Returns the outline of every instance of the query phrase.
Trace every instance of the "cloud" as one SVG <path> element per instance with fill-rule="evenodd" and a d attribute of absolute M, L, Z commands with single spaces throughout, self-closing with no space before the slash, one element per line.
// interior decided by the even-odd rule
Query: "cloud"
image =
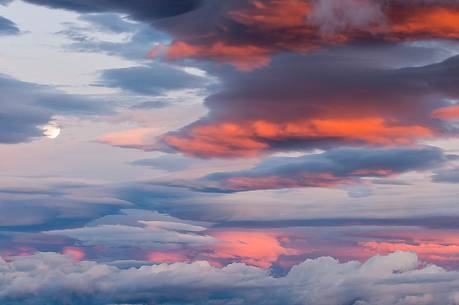
<path fill-rule="evenodd" d="M 117 14 L 107 13 L 97 13 L 93 14 L 84 14 L 79 17 L 80 20 L 87 22 L 91 24 L 93 30 L 104 32 L 121 34 L 122 33 L 128 33 L 134 31 L 138 24 L 136 23 L 126 21 L 125 19 Z M 84 29 L 89 31 L 89 28 Z"/>
<path fill-rule="evenodd" d="M 81 225 L 108 214 L 112 214 L 131 205 L 129 202 L 118 199 L 94 185 L 86 184 L 76 184 L 70 181 L 59 181 L 42 178 L 16 179 L 11 178 L 0 187 L 0 227 L 2 231 L 31 232 L 38 232 L 45 230 L 68 228 Z M 94 189 L 98 192 L 93 193 Z"/>
<path fill-rule="evenodd" d="M 140 166 L 151 167 L 149 168 L 155 169 L 162 170 L 170 172 L 175 172 L 184 170 L 188 168 L 195 162 L 193 159 L 184 157 L 176 156 L 164 155 L 166 156 L 161 156 L 156 158 L 148 159 L 143 159 L 134 161 L 129 164 Z"/>
<path fill-rule="evenodd" d="M 87 246 L 92 246 L 101 245 L 110 247 L 124 247 L 128 246 L 149 249 L 159 249 L 163 250 L 172 249 L 182 246 L 201 246 L 215 242 L 215 238 L 201 233 L 207 229 L 205 227 L 189 224 L 177 221 L 142 220 L 138 220 L 136 226 L 131 225 L 111 224 L 104 224 L 71 229 L 50 231 L 46 232 L 48 234 L 69 237 L 80 241 Z"/>
<path fill-rule="evenodd" d="M 358 235 L 365 239 L 359 243 L 363 250 L 371 255 L 380 254 L 388 254 L 397 251 L 408 251 L 417 253 L 422 260 L 431 262 L 437 264 L 448 266 L 457 266 L 459 262 L 459 241 L 455 232 L 450 230 L 427 229 L 397 229 L 384 229 L 375 231 L 371 231 Z"/>
<path fill-rule="evenodd" d="M 56 33 L 72 41 L 64 46 L 67 49 L 80 52 L 86 52 L 103 53 L 122 57 L 131 60 L 135 59 L 145 61 L 150 50 L 154 45 L 160 42 L 164 43 L 169 40 L 167 35 L 153 29 L 150 24 L 139 22 L 128 22 L 118 14 L 108 13 L 98 13 L 94 14 L 87 14 L 81 15 L 79 19 L 85 23 L 84 25 L 73 23 L 63 23 L 64 29 Z M 100 32 L 125 36 L 121 41 L 117 41 L 107 40 L 97 35 Z"/>
<path fill-rule="evenodd" d="M 213 229 L 213 223 L 187 221 L 155 212 L 151 212 L 144 210 L 123 210 L 121 215 L 111 215 L 95 220 L 83 227 L 43 232 L 48 235 L 70 238 L 76 241 L 75 245 L 87 247 L 103 247 L 111 249 L 116 253 L 117 249 L 131 249 L 137 253 L 144 252 L 143 257 L 151 262 L 190 262 L 204 260 L 215 266 L 223 266 L 236 261 L 264 268 L 268 268 L 278 261 L 282 255 L 294 255 L 298 254 L 295 250 L 284 246 L 284 242 L 288 239 L 283 233 L 272 230 L 268 231 L 258 230 Z"/>
<path fill-rule="evenodd" d="M 0 16 L 0 36 L 7 35 L 14 35 L 19 34 L 20 31 L 19 30 L 15 23 L 10 20 Z"/>
<path fill-rule="evenodd" d="M 30 199 L 18 200 L 19 199 L 3 200 L 0 204 L 0 227 L 4 230 L 18 230 L 22 229 L 29 230 L 40 230 L 46 228 L 59 228 L 80 225 L 90 220 L 100 217 L 109 213 L 114 213 L 127 204 L 113 198 L 104 200 L 95 198 L 81 199 L 69 197 L 61 197 L 59 198 Z"/>
<path fill-rule="evenodd" d="M 446 107 L 451 99 L 458 99 L 459 93 L 455 85 L 459 74 L 457 70 L 459 57 L 454 57 L 440 63 L 412 68 L 391 69 L 375 67 L 365 61 L 348 57 L 345 52 L 338 50 L 334 52 L 323 52 L 306 56 L 293 55 L 277 57 L 269 67 L 246 73 L 239 73 L 223 68 L 218 74 L 223 83 L 220 91 L 209 96 L 206 101 L 209 112 L 208 116 L 176 132 L 168 133 L 162 138 L 165 144 L 185 154 L 205 158 L 229 158 L 253 156 L 274 151 L 297 150 L 319 148 L 325 149 L 341 145 L 395 145 L 412 144 L 419 140 L 457 134 L 456 129 L 446 121 L 433 116 L 436 110 Z"/>
<path fill-rule="evenodd" d="M 433 114 L 434 117 L 445 120 L 458 120 L 459 118 L 459 105 L 453 105 L 442 108 L 436 109 Z"/>
<path fill-rule="evenodd" d="M 29 83 L 16 80 L 4 75 L 0 75 L 0 100 L 2 104 L 2 113 L 0 113 L 0 143 L 15 143 L 26 142 L 43 135 L 40 127 L 51 121 L 54 115 L 65 115 L 76 116 L 102 114 L 109 114 L 111 110 L 108 105 L 99 101 L 81 96 L 67 94 L 52 87 Z"/>
<path fill-rule="evenodd" d="M 321 32 L 325 35 L 332 35 L 351 29 L 362 29 L 371 27 L 384 25 L 386 18 L 383 11 L 383 3 L 381 2 L 369 0 L 344 0 L 340 1 L 334 0 L 317 0 L 315 1 L 311 1 L 311 11 L 307 18 L 313 24 L 319 26 Z"/>
<path fill-rule="evenodd" d="M 86 261 L 78 262 L 68 256 L 51 253 L 40 253 L 27 257 L 15 257 L 8 261 L 0 260 L 1 275 L 0 288 L 0 299 L 5 305 L 28 304 L 57 304 L 64 301 L 68 304 L 127 304 L 150 303 L 211 304 L 217 302 L 224 304 L 252 304 L 256 303 L 271 304 L 315 304 L 319 305 L 362 304 L 400 305 L 419 304 L 457 304 L 457 289 L 459 274 L 455 271 L 447 271 L 434 265 L 421 265 L 415 254 L 407 252 L 397 252 L 388 256 L 376 256 L 363 263 L 355 262 L 341 263 L 330 257 L 323 257 L 313 260 L 308 260 L 296 266 L 285 276 L 274 278 L 267 271 L 241 264 L 233 264 L 223 268 L 211 267 L 207 262 L 165 264 L 126 269 Z"/>
<path fill-rule="evenodd" d="M 193 89 L 202 88 L 207 84 L 208 80 L 202 77 L 192 75 L 178 68 L 169 65 L 159 64 L 152 64 L 148 66 L 140 66 L 125 68 L 106 70 L 102 71 L 100 81 L 96 84 L 105 87 L 119 88 L 135 94 L 150 96 L 154 96 L 162 94 L 168 91 L 176 90 Z"/>
<path fill-rule="evenodd" d="M 289 237 L 284 237 L 279 233 L 274 231 L 240 230 L 216 230 L 209 233 L 220 242 L 215 244 L 209 250 L 209 254 L 202 256 L 207 260 L 217 260 L 217 262 L 242 262 L 248 265 L 264 268 L 269 268 L 284 255 L 295 255 L 300 253 L 294 249 L 283 246 L 282 238 L 285 241 Z"/>
<path fill-rule="evenodd" d="M 158 129 L 156 128 L 142 127 L 144 128 L 134 128 L 132 129 L 109 133 L 104 135 L 97 140 L 101 143 L 108 144 L 114 146 L 126 148 L 137 148 L 141 147 L 146 150 L 153 150 L 158 146 L 156 143 L 156 138 L 158 135 Z M 146 146 L 145 143 L 150 143 Z"/>
<path fill-rule="evenodd" d="M 158 109 L 165 108 L 171 105 L 171 102 L 170 102 L 163 100 L 154 100 L 152 101 L 148 101 L 144 102 L 131 106 L 131 109 L 137 110 L 142 109 L 146 110 L 153 109 Z"/>
<path fill-rule="evenodd" d="M 110 1 L 102 0 L 91 1 L 71 0 L 64 1 L 56 0 L 28 0 L 26 1 L 35 4 L 47 6 L 53 8 L 65 9 L 85 13 L 116 12 L 126 14 L 135 19 L 145 21 L 152 21 L 159 18 L 169 17 L 185 13 L 199 7 L 201 0 L 171 0 L 166 2 L 159 0 L 155 0 L 151 1 L 147 0 L 141 0 L 134 4 L 119 0 Z"/>
<path fill-rule="evenodd" d="M 436 171 L 435 176 L 434 174 L 432 178 L 434 182 L 443 183 L 459 183 L 459 170 L 458 168 L 454 168 L 452 169 L 447 169 Z"/>
<path fill-rule="evenodd" d="M 238 172 L 215 173 L 202 178 L 196 182 L 189 182 L 190 188 L 207 192 L 235 192 L 257 190 L 308 187 L 336 187 L 343 186 L 350 187 L 349 191 L 356 196 L 369 195 L 363 190 L 356 190 L 352 185 L 370 183 L 370 180 L 365 182 L 364 178 L 380 178 L 393 177 L 407 172 L 414 171 L 430 170 L 443 165 L 451 158 L 443 154 L 440 149 L 432 147 L 408 148 L 400 147 L 388 149 L 340 148 L 333 149 L 323 153 L 307 155 L 300 157 L 267 158 L 254 168 L 249 170 Z"/>
<path fill-rule="evenodd" d="M 453 1 L 408 1 L 392 0 L 388 1 L 370 0 L 290 0 L 286 1 L 270 0 L 242 0 L 230 2 L 208 2 L 198 10 L 186 15 L 178 16 L 176 21 L 167 20 L 157 23 L 155 27 L 163 30 L 174 38 L 173 43 L 152 49 L 152 57 L 163 56 L 168 60 L 193 59 L 232 64 L 241 70 L 250 70 L 268 65 L 273 55 L 286 52 L 304 53 L 339 45 L 348 45 L 357 43 L 380 42 L 389 43 L 428 39 L 446 39 L 457 40 L 459 36 L 459 25 L 457 21 L 459 10 L 457 3 Z M 213 13 L 214 18 L 202 18 Z"/>

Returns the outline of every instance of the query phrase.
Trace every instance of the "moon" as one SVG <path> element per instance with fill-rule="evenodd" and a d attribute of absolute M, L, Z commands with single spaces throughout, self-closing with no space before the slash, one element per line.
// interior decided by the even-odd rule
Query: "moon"
<path fill-rule="evenodd" d="M 61 129 L 57 123 L 53 122 L 50 123 L 42 127 L 43 135 L 50 139 L 55 139 L 60 135 L 61 131 Z"/>

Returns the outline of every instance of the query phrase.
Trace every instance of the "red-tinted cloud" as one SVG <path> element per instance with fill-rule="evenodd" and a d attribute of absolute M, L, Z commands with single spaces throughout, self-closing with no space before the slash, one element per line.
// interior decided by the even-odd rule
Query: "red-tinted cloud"
<path fill-rule="evenodd" d="M 62 252 L 62 254 L 67 255 L 68 255 L 73 259 L 76 261 L 82 261 L 86 256 L 86 254 L 82 249 L 74 247 L 65 247 Z"/>
<path fill-rule="evenodd" d="M 207 158 L 212 157 L 244 157 L 256 155 L 271 148 L 269 143 L 293 140 L 311 141 L 319 141 L 329 139 L 336 139 L 341 140 L 343 144 L 361 143 L 383 145 L 394 145 L 414 143 L 418 138 L 430 138 L 435 133 L 427 127 L 418 125 L 390 124 L 383 118 L 375 117 L 366 118 L 344 118 L 330 119 L 320 118 L 301 121 L 283 122 L 270 122 L 262 120 L 245 122 L 241 124 L 233 123 L 204 124 L 189 128 L 185 134 L 171 134 L 164 137 L 164 142 L 171 147 L 186 154 Z"/>
<path fill-rule="evenodd" d="M 454 133 L 446 124 L 437 117 L 454 116 L 456 108 L 444 108 L 450 99 L 459 98 L 459 91 L 455 85 L 459 80 L 459 56 L 440 63 L 422 67 L 391 70 L 369 67 L 363 62 L 351 60 L 345 55 L 330 53 L 319 53 L 314 55 L 280 57 L 273 61 L 270 66 L 246 73 L 233 72 L 223 69 L 219 75 L 222 80 L 222 89 L 207 98 L 206 105 L 210 110 L 207 117 L 178 131 L 167 134 L 162 139 L 164 144 L 188 155 L 206 158 L 216 157 L 229 158 L 253 156 L 278 150 L 324 148 L 340 145 L 373 145 L 385 146 L 406 145 Z"/>
<path fill-rule="evenodd" d="M 233 64 L 240 69 L 248 70 L 268 64 L 271 56 L 284 51 L 305 52 L 324 47 L 353 42 L 376 40 L 387 42 L 437 38 L 448 39 L 459 39 L 459 5 L 451 1 L 418 1 L 342 0 L 338 1 L 304 0 L 243 0 L 229 4 L 225 3 L 219 4 L 217 8 L 213 8 L 217 17 L 208 21 L 199 21 L 200 26 L 185 27 L 190 21 L 185 17 L 182 21 L 183 27 L 172 26 L 166 22 L 164 30 L 172 33 L 176 40 L 168 46 L 160 47 L 167 58 L 173 60 L 189 58 L 204 59 Z M 150 55 L 155 57 L 160 49 L 155 48 Z"/>
<path fill-rule="evenodd" d="M 248 265 L 255 266 L 262 268 L 270 268 L 273 264 L 278 263 L 283 256 L 295 256 L 301 254 L 296 250 L 283 245 L 288 241 L 288 234 L 271 230 L 259 230 L 231 229 L 227 230 L 223 229 L 216 230 L 210 229 L 207 233 L 216 239 L 215 243 L 207 245 L 198 249 L 194 248 L 170 250 L 171 251 L 150 251 L 145 258 L 150 262 L 159 263 L 191 262 L 198 261 L 208 261 L 212 266 L 221 267 L 236 262 L 244 263 Z"/>
<path fill-rule="evenodd" d="M 428 261 L 442 265 L 455 265 L 459 264 L 459 239 L 456 231 L 429 230 L 402 230 L 400 231 L 388 231 L 377 234 L 382 237 L 378 240 L 362 242 L 360 244 L 369 255 L 390 253 L 398 251 L 405 251 L 416 252 L 422 260 Z"/>
<path fill-rule="evenodd" d="M 222 230 L 212 232 L 212 236 L 221 241 L 214 246 L 209 255 L 209 259 L 214 259 L 222 261 L 240 261 L 250 265 L 257 266 L 263 268 L 269 268 L 272 264 L 278 260 L 281 255 L 291 255 L 298 254 L 296 250 L 284 247 L 281 243 L 281 237 L 278 233 L 270 231 L 265 232 L 261 231 L 239 230 L 241 231 L 228 231 Z"/>
<path fill-rule="evenodd" d="M 147 261 L 157 263 L 168 263 L 185 262 L 189 262 L 190 260 L 186 254 L 187 253 L 177 251 L 173 252 L 169 251 L 170 252 L 156 251 L 151 251 L 147 256 Z"/>
<path fill-rule="evenodd" d="M 412 171 L 430 170 L 440 167 L 450 160 L 450 156 L 444 155 L 440 149 L 432 147 L 400 147 L 389 149 L 339 148 L 318 154 L 312 154 L 299 157 L 271 158 L 265 159 L 254 168 L 243 171 L 214 173 L 200 179 L 186 182 L 171 184 L 179 185 L 206 192 L 235 192 L 272 189 L 311 187 L 320 187 L 325 188 L 349 186 L 358 184 L 365 185 L 371 184 L 369 180 L 364 178 L 383 178 L 392 177 Z"/>
<path fill-rule="evenodd" d="M 459 105 L 455 105 L 451 106 L 437 109 L 433 112 L 433 116 L 436 118 L 438 118 L 444 120 L 455 120 L 459 119 Z"/>

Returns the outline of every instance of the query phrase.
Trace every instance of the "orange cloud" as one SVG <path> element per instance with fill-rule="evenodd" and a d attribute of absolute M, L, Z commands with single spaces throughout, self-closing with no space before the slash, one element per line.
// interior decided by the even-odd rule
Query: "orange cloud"
<path fill-rule="evenodd" d="M 436 118 L 444 120 L 454 120 L 459 119 L 459 105 L 453 105 L 455 106 L 446 107 L 438 109 L 436 109 L 433 113 L 433 117 Z"/>
<path fill-rule="evenodd" d="M 459 39 L 459 5 L 450 3 L 427 3 L 422 1 L 405 3 L 401 1 L 388 1 L 383 4 L 374 0 L 361 0 L 359 6 L 376 10 L 369 12 L 363 9 L 359 14 L 376 14 L 377 16 L 367 16 L 364 23 L 360 24 L 352 19 L 360 20 L 364 17 L 353 13 L 359 2 L 352 1 L 337 7 L 329 7 L 328 11 L 338 9 L 329 20 L 322 20 L 321 16 L 316 16 L 312 1 L 304 0 L 248 0 L 245 4 L 234 9 L 230 9 L 220 18 L 221 22 L 215 27 L 204 33 L 187 33 L 169 45 L 153 49 L 149 56 L 154 57 L 163 52 L 170 61 L 188 58 L 212 60 L 231 64 L 242 70 L 249 70 L 267 65 L 272 55 L 281 52 L 308 52 L 315 49 L 349 42 L 374 40 L 389 41 L 401 41 L 432 38 Z M 321 22 L 326 24 L 335 22 L 339 24 L 339 30 L 324 33 Z"/>
<path fill-rule="evenodd" d="M 73 260 L 77 261 L 81 261 L 86 257 L 86 253 L 82 250 L 78 248 L 74 247 L 65 247 L 62 252 L 62 254 L 67 255 L 69 255 Z"/>
<path fill-rule="evenodd" d="M 165 251 L 152 251 L 148 253 L 146 258 L 149 262 L 162 263 L 189 262 L 203 260 L 208 261 L 212 266 L 221 267 L 234 262 L 241 262 L 246 264 L 263 268 L 268 268 L 278 261 L 282 255 L 299 255 L 297 250 L 284 247 L 282 243 L 288 241 L 288 237 L 283 237 L 277 232 L 268 231 L 270 232 L 247 230 L 233 230 L 229 231 L 223 230 L 213 230 L 207 233 L 219 241 L 201 249 L 198 252 L 190 250 L 189 251 L 182 249 L 164 252 Z"/>
<path fill-rule="evenodd" d="M 372 241 L 370 242 L 364 242 L 360 245 L 373 254 L 387 254 L 399 251 L 407 251 L 416 252 L 422 260 L 434 262 L 459 262 L 459 244 L 449 244 L 427 243 L 410 244 L 403 242 L 380 242 Z"/>
<path fill-rule="evenodd" d="M 418 8 L 407 7 L 403 10 L 393 11 L 389 12 L 393 17 L 390 28 L 390 36 L 402 39 L 409 38 L 428 38 L 435 37 L 449 39 L 459 39 L 459 9 L 457 5 L 448 7 L 443 7 L 439 6 L 429 6 Z"/>
<path fill-rule="evenodd" d="M 283 247 L 280 242 L 280 237 L 274 232 L 247 231 L 220 231 L 212 232 L 211 235 L 222 241 L 214 246 L 209 257 L 215 259 L 219 259 L 243 262 L 247 264 L 263 268 L 267 268 L 271 267 L 273 263 L 277 261 L 281 255 L 294 255 L 298 254 L 296 250 Z"/>
<path fill-rule="evenodd" d="M 292 0 L 288 1 L 282 0 L 274 0 L 268 3 L 255 0 L 250 3 L 252 6 L 248 9 L 236 11 L 231 11 L 227 14 L 230 18 L 242 24 L 273 29 L 295 27 L 304 26 L 306 22 L 306 18 L 310 12 L 311 8 L 309 4 L 303 0 Z"/>
<path fill-rule="evenodd" d="M 159 46 L 151 50 L 149 54 L 149 58 L 154 58 L 160 55 L 164 55 L 169 60 L 176 60 L 188 58 L 193 58 L 206 59 L 211 58 L 219 62 L 230 63 L 235 66 L 240 70 L 247 71 L 265 66 L 269 64 L 272 51 L 270 49 L 253 45 L 231 45 L 221 41 L 214 42 L 210 45 L 195 45 L 182 41 L 174 41 L 170 46 Z"/>
<path fill-rule="evenodd" d="M 162 139 L 166 144 L 186 154 L 203 157 L 222 157 L 226 158 L 254 156 L 270 147 L 269 142 L 284 140 L 308 140 L 339 139 L 345 142 L 386 145 L 404 145 L 412 143 L 416 138 L 428 138 L 433 136 L 433 131 L 425 127 L 417 125 L 406 125 L 388 124 L 383 118 L 373 117 L 368 118 L 320 119 L 314 119 L 301 121 L 280 123 L 263 121 L 258 121 L 239 123 L 223 123 L 200 125 L 190 128 L 186 134 L 169 134 Z"/>
<path fill-rule="evenodd" d="M 440 264 L 455 264 L 459 263 L 459 237 L 455 231 L 441 230 L 419 230 L 415 231 L 407 230 L 400 231 L 378 232 L 377 236 L 381 236 L 385 239 L 391 239 L 384 241 L 375 241 L 361 242 L 360 245 L 369 255 L 382 254 L 386 254 L 401 250 L 402 251 L 409 251 L 416 252 L 422 260 L 428 261 Z"/>

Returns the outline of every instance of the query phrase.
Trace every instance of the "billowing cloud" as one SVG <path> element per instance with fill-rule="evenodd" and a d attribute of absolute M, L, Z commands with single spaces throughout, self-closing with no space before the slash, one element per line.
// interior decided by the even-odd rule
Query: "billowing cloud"
<path fill-rule="evenodd" d="M 456 2 L 448 1 L 352 0 L 339 1 L 331 0 L 290 0 L 286 1 L 270 0 L 243 0 L 241 1 L 209 3 L 188 16 L 179 17 L 175 25 L 170 21 L 159 22 L 156 26 L 171 34 L 175 39 L 171 44 L 153 49 L 151 56 L 163 55 L 170 60 L 190 58 L 228 63 L 232 64 L 241 70 L 249 70 L 266 66 L 270 61 L 272 55 L 284 52 L 306 52 L 336 45 L 373 41 L 387 42 L 387 43 L 425 39 L 459 39 L 459 25 L 457 21 L 459 14 L 459 8 Z M 200 20 L 203 15 L 209 15 L 212 10 L 216 18 Z"/>
<path fill-rule="evenodd" d="M 387 256 L 376 256 L 363 263 L 355 262 L 341 263 L 330 257 L 324 257 L 313 260 L 308 260 L 296 266 L 285 276 L 274 278 L 267 271 L 241 264 L 233 264 L 223 268 L 211 267 L 207 262 L 165 264 L 126 269 L 85 261 L 79 262 L 68 256 L 49 253 L 38 253 L 34 256 L 13 258 L 8 261 L 0 260 L 0 299 L 5 305 L 28 304 L 58 304 L 64 300 L 68 304 L 127 304 L 152 303 L 209 304 L 217 302 L 224 304 L 252 304 L 256 303 L 271 304 L 313 304 L 322 305 L 359 304 L 403 305 L 414 304 L 457 304 L 458 299 L 457 290 L 459 274 L 455 271 L 447 271 L 434 265 L 423 265 L 412 252 L 398 252 Z"/>
<path fill-rule="evenodd" d="M 459 93 L 455 84 L 459 74 L 457 70 L 459 57 L 451 58 L 441 63 L 414 68 L 390 69 L 375 68 L 365 62 L 353 59 L 338 51 L 305 56 L 286 56 L 277 58 L 269 67 L 242 74 L 223 69 L 220 75 L 223 81 L 222 90 L 207 98 L 206 104 L 210 111 L 207 117 L 175 133 L 169 133 L 162 138 L 165 144 L 185 154 L 206 158 L 215 157 L 228 158 L 252 156 L 265 152 L 280 150 L 322 148 L 339 145 L 397 145 L 414 143 L 420 139 L 431 139 L 438 136 L 456 134 L 456 130 L 446 121 L 435 117 L 434 112 L 449 105 L 449 100 L 459 98 Z"/>

